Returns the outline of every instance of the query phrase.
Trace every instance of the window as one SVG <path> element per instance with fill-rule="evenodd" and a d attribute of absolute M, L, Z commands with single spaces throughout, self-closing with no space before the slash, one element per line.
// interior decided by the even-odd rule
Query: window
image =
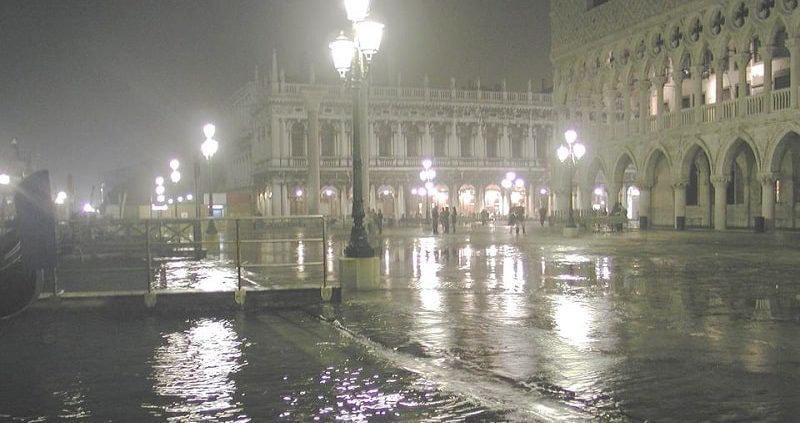
<path fill-rule="evenodd" d="M 406 157 L 419 157 L 419 146 L 420 138 L 418 129 L 416 125 L 411 125 L 406 128 L 405 136 L 406 138 Z"/>
<path fill-rule="evenodd" d="M 524 157 L 524 141 L 521 137 L 513 133 L 511 141 L 511 156 L 514 158 L 520 158 Z"/>
<path fill-rule="evenodd" d="M 292 157 L 305 157 L 305 127 L 300 123 L 296 123 L 292 126 L 291 133 L 291 151 L 290 153 Z"/>
<path fill-rule="evenodd" d="M 323 125 L 321 133 L 321 156 L 330 157 L 336 155 L 335 150 L 336 145 L 335 136 L 335 132 L 334 128 L 329 124 L 325 124 L 327 125 Z"/>
<path fill-rule="evenodd" d="M 497 139 L 493 137 L 491 137 L 486 139 L 486 157 L 489 158 L 497 158 L 498 156 L 498 144 Z"/>
<path fill-rule="evenodd" d="M 460 153 L 461 157 L 472 157 L 472 138 L 468 135 L 462 135 L 460 138 Z"/>
<path fill-rule="evenodd" d="M 445 157 L 447 149 L 447 141 L 446 134 L 444 128 L 438 128 L 433 132 L 434 148 L 434 157 Z"/>
<path fill-rule="evenodd" d="M 383 157 L 390 157 L 392 154 L 392 135 L 391 128 L 387 125 L 382 127 L 379 131 L 378 138 L 378 156 Z"/>

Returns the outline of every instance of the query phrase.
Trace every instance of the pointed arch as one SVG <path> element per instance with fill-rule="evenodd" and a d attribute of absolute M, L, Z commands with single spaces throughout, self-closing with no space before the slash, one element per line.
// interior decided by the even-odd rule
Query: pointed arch
<path fill-rule="evenodd" d="M 650 186 L 655 183 L 655 167 L 659 159 L 663 157 L 671 174 L 673 168 L 671 156 L 667 152 L 668 150 L 663 145 L 659 144 L 650 149 L 646 155 L 642 166 L 644 183 L 645 185 Z"/>

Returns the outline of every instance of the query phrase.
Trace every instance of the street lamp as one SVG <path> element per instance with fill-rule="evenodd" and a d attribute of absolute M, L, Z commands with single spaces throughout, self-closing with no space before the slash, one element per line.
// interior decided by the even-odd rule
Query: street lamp
<path fill-rule="evenodd" d="M 423 170 L 419 173 L 420 179 L 424 184 L 427 194 L 425 197 L 425 206 L 426 210 L 425 219 L 426 224 L 432 223 L 430 221 L 430 209 L 429 205 L 428 196 L 432 194 L 433 180 L 436 176 L 436 171 L 432 167 L 432 161 L 429 159 L 424 159 L 422 162 Z"/>
<path fill-rule="evenodd" d="M 354 224 L 348 244 L 345 249 L 345 256 L 353 258 L 374 257 L 374 250 L 369 244 L 366 231 L 363 223 L 365 217 L 362 186 L 362 164 L 360 131 L 361 119 L 366 116 L 366 105 L 361 102 L 361 94 L 373 56 L 379 49 L 382 38 L 383 24 L 366 20 L 369 13 L 369 0 L 344 0 L 348 19 L 352 22 L 355 34 L 354 40 L 350 39 L 342 33 L 329 45 L 335 67 L 341 77 L 350 83 L 353 97 L 353 115 L 352 122 L 353 134 L 352 151 L 353 185 L 353 218 Z"/>
<path fill-rule="evenodd" d="M 206 138 L 201 147 L 201 152 L 208 162 L 209 174 L 209 193 L 208 216 L 211 218 L 208 225 L 206 233 L 210 235 L 213 235 L 217 233 L 213 218 L 213 167 L 211 163 L 211 160 L 218 149 L 218 142 L 213 138 L 216 130 L 215 125 L 208 123 L 203 127 L 203 131 Z"/>
<path fill-rule="evenodd" d="M 566 165 L 568 170 L 568 217 L 567 228 L 576 228 L 573 212 L 573 195 L 572 191 L 574 174 L 577 161 L 585 154 L 586 150 L 584 145 L 576 141 L 577 137 L 576 131 L 570 129 L 566 131 L 564 135 L 566 143 L 561 145 L 557 150 L 557 155 L 560 161 Z"/>

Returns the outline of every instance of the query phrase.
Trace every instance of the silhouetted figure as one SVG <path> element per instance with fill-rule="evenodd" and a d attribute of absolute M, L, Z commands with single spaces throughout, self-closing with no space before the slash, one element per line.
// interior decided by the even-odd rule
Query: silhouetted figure
<path fill-rule="evenodd" d="M 457 219 L 457 212 L 455 207 L 453 207 L 451 213 L 451 217 L 452 227 L 453 233 L 456 233 Z"/>
<path fill-rule="evenodd" d="M 438 234 L 439 216 L 439 214 L 438 207 L 434 205 L 431 212 L 433 234 Z"/>
<path fill-rule="evenodd" d="M 539 215 L 540 226 L 543 227 L 546 219 L 547 211 L 546 207 L 542 206 L 541 206 L 538 211 Z"/>
<path fill-rule="evenodd" d="M 449 207 L 445 207 L 444 210 L 441 215 L 442 225 L 444 229 L 444 233 L 449 233 L 450 219 Z"/>
<path fill-rule="evenodd" d="M 379 235 L 380 234 L 382 234 L 383 218 L 382 210 L 379 209 L 377 214 L 376 217 L 376 222 Z"/>

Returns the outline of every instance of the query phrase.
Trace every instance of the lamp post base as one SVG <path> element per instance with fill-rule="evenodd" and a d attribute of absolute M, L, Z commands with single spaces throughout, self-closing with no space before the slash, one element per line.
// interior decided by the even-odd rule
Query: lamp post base
<path fill-rule="evenodd" d="M 346 257 L 353 258 L 367 258 L 375 256 L 375 252 L 369 243 L 366 231 L 363 226 L 364 225 L 355 224 L 351 230 L 351 234 L 349 242 L 344 251 Z"/>
<path fill-rule="evenodd" d="M 378 257 L 341 257 L 339 260 L 340 276 L 340 283 L 343 289 L 363 290 L 380 289 L 380 261 Z"/>
<path fill-rule="evenodd" d="M 210 219 L 206 232 L 207 235 L 216 235 L 218 232 L 215 225 L 213 218 L 211 221 Z"/>

